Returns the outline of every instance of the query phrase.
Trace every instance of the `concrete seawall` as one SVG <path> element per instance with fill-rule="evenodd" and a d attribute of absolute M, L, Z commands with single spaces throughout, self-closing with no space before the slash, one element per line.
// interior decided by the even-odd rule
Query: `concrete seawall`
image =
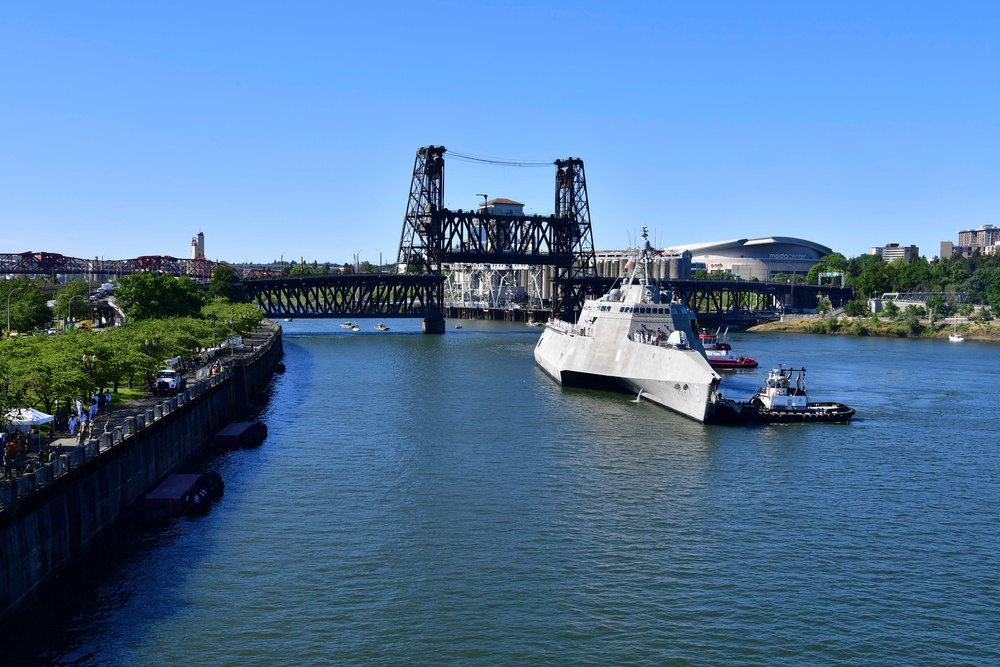
<path fill-rule="evenodd" d="M 0 621 L 4 621 L 10 612 L 31 600 L 60 573 L 81 557 L 158 483 L 207 446 L 214 434 L 234 419 L 241 418 L 268 383 L 283 352 L 280 326 L 266 321 L 260 333 L 268 333 L 266 340 L 253 351 L 228 363 L 223 372 L 198 383 L 180 395 L 126 421 L 126 426 L 57 458 L 54 462 L 9 484 L 0 483 Z"/>

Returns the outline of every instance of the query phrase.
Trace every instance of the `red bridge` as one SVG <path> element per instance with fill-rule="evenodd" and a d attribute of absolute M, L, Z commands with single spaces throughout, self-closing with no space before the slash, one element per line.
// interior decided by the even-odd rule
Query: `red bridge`
<path fill-rule="evenodd" d="M 188 276 L 195 279 L 207 280 L 211 278 L 217 263 L 204 259 L 181 259 L 169 256 L 143 256 L 131 259 L 117 260 L 104 260 L 69 257 L 56 253 L 40 252 L 0 253 L 0 274 L 45 275 L 55 278 L 56 274 L 85 274 L 114 277 L 142 272 L 159 272 L 176 276 Z"/>

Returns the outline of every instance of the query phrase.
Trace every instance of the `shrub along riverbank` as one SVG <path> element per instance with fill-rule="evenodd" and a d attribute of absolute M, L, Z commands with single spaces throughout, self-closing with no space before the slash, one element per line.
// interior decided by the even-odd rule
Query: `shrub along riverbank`
<path fill-rule="evenodd" d="M 894 320 L 867 318 L 823 318 L 817 317 L 767 323 L 750 327 L 747 332 L 764 333 L 776 332 L 789 333 L 894 337 L 907 338 L 946 339 L 954 330 L 954 324 L 950 322 L 908 319 Z M 967 340 L 1000 341 L 1000 323 L 990 321 L 971 320 L 958 323 L 957 331 Z"/>

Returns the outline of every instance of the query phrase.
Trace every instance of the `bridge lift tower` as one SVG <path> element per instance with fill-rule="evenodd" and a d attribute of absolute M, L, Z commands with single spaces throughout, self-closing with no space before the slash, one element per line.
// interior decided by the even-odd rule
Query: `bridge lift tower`
<path fill-rule="evenodd" d="M 585 295 L 586 279 L 596 277 L 596 264 L 583 161 L 577 157 L 556 161 L 555 207 L 553 216 L 502 215 L 487 211 L 451 211 L 444 208 L 444 146 L 427 146 L 417 151 L 397 261 L 398 273 L 430 273 L 440 275 L 445 264 L 523 264 L 535 266 L 554 266 L 553 314 L 571 321 L 582 306 Z M 542 163 L 523 163 L 483 159 L 452 152 L 461 159 L 510 166 L 538 166 Z"/>

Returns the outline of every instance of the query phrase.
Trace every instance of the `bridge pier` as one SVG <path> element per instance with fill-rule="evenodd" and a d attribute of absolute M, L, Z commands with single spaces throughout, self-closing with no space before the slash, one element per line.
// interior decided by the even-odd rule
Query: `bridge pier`
<path fill-rule="evenodd" d="M 422 330 L 424 334 L 445 334 L 445 321 L 443 317 L 434 317 L 432 318 L 424 318 L 422 321 Z"/>

